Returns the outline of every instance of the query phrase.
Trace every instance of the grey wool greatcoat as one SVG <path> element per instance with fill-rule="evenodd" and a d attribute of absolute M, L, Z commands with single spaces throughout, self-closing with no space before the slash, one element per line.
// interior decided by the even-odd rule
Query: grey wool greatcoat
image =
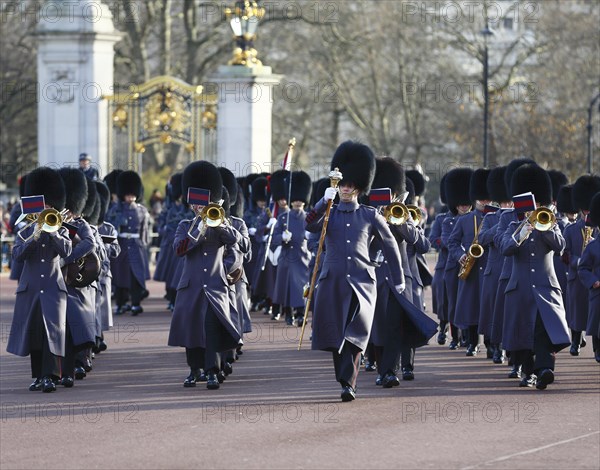
<path fill-rule="evenodd" d="M 445 266 L 448 254 L 447 248 L 442 245 L 441 234 L 443 221 L 447 215 L 446 213 L 436 215 L 430 231 L 429 238 L 431 245 L 438 253 L 432 281 L 432 311 L 437 315 L 439 320 L 447 320 L 447 314 L 444 313 L 444 302 L 443 298 L 444 294 L 444 283 L 443 279 Z"/>
<path fill-rule="evenodd" d="M 274 230 L 272 243 L 273 247 L 281 246 L 281 252 L 279 258 L 272 298 L 273 303 L 282 305 L 283 307 L 300 308 L 304 307 L 305 303 L 303 295 L 304 286 L 309 282 L 309 265 L 311 254 L 308 249 L 304 226 L 306 215 L 305 210 L 290 210 L 289 215 L 289 227 L 287 224 L 288 212 L 280 215 Z M 286 228 L 293 235 L 289 242 L 283 242 L 282 235 Z"/>
<path fill-rule="evenodd" d="M 140 285 L 145 288 L 145 281 L 150 278 L 146 248 L 148 244 L 148 225 L 149 215 L 147 209 L 142 205 L 135 203 L 128 204 L 121 201 L 113 205 L 106 217 L 110 223 L 114 225 L 119 234 L 118 238 L 121 248 L 121 252 L 118 257 L 112 260 L 113 283 L 117 287 L 129 289 L 131 280 L 130 270 Z"/>
<path fill-rule="evenodd" d="M 232 226 L 240 233 L 241 238 L 234 248 L 241 256 L 241 263 L 240 267 L 243 269 L 241 277 L 235 285 L 235 290 L 236 306 L 240 320 L 241 327 L 243 333 L 248 333 L 252 331 L 251 319 L 249 310 L 248 299 L 248 279 L 245 272 L 244 263 L 252 257 L 252 244 L 249 236 L 247 227 L 243 219 L 232 216 L 230 218 Z"/>
<path fill-rule="evenodd" d="M 581 282 L 589 290 L 589 300 L 588 321 L 585 329 L 588 334 L 593 336 L 600 337 L 600 288 L 593 289 L 592 287 L 595 282 L 600 280 L 600 238 L 597 238 L 588 244 L 581 257 L 578 268 L 578 275 Z"/>
<path fill-rule="evenodd" d="M 483 274 L 482 288 L 480 294 L 480 309 L 478 325 L 478 333 L 482 334 L 486 337 L 491 337 L 492 328 L 494 319 L 494 309 L 499 279 L 502 269 L 504 258 L 499 248 L 494 242 L 494 237 L 499 222 L 502 209 L 497 210 L 499 211 L 489 213 L 484 217 L 479 235 L 478 241 L 488 253 L 487 262 L 484 269 Z"/>
<path fill-rule="evenodd" d="M 179 222 L 184 219 L 185 209 L 183 205 L 179 203 L 171 203 L 166 211 L 166 213 L 158 230 L 161 237 L 160 250 L 153 278 L 156 281 L 166 282 L 174 272 L 177 258 L 172 248 L 174 236 Z"/>
<path fill-rule="evenodd" d="M 209 305 L 229 335 L 228 341 L 218 346 L 219 352 L 235 348 L 241 337 L 238 314 L 231 300 L 235 298 L 233 288 L 228 285 L 223 259 L 226 245 L 229 249 L 242 240 L 240 233 L 230 225 L 207 229 L 205 234 L 196 242 L 189 237 L 187 233 L 193 220 L 184 220 L 179 223 L 174 239 L 173 248 L 178 256 L 185 257 L 183 270 L 177 290 L 176 300 L 172 318 L 168 342 L 169 346 L 179 346 L 189 348 L 206 347 L 205 320 Z"/>
<path fill-rule="evenodd" d="M 460 216 L 450 214 L 444 220 L 442 226 L 442 236 L 441 234 L 442 245 L 448 250 L 448 254 L 444 271 L 444 309 L 447 314 L 446 320 L 453 324 L 455 323 L 456 303 L 458 288 L 458 274 L 460 267 L 458 261 L 454 256 L 448 249 L 448 242 L 451 234 Z"/>
<path fill-rule="evenodd" d="M 569 327 L 575 331 L 582 331 L 586 329 L 589 305 L 589 291 L 580 280 L 578 274 L 578 265 L 582 253 L 583 239 L 582 229 L 586 226 L 583 218 L 581 218 L 574 223 L 564 228 L 564 236 L 566 244 L 565 253 L 565 257 L 569 263 L 567 277 L 567 300 L 569 304 L 567 309 L 568 315 L 567 320 Z M 597 237 L 597 229 L 593 232 Z"/>
<path fill-rule="evenodd" d="M 465 328 L 478 324 L 480 308 L 480 278 L 483 274 L 484 269 L 487 259 L 487 252 L 484 252 L 483 256 L 475 260 L 475 263 L 467 279 L 458 281 L 458 288 L 454 323 L 461 328 Z M 479 229 L 483 219 L 483 212 L 478 210 L 474 210 L 460 217 L 459 217 L 448 240 L 448 247 L 453 259 L 459 260 L 463 255 L 467 253 L 475 237 L 475 220 Z"/>
<path fill-rule="evenodd" d="M 377 290 L 375 269 L 369 255 L 369 246 L 374 236 L 381 239 L 383 253 L 390 271 L 390 278 L 394 286 L 404 283 L 404 279 L 398 246 L 384 218 L 373 208 L 353 202 L 349 203 L 343 202 L 332 207 L 325 240 L 325 250 L 323 264 L 316 289 L 313 322 L 312 349 L 318 350 L 339 351 L 347 340 L 363 351 L 366 348 L 371 330 L 375 308 Z M 322 198 L 306 217 L 306 230 L 315 233 L 321 233 L 327 204 Z M 353 295 L 358 299 L 358 310 L 350 312 L 350 307 Z"/>
<path fill-rule="evenodd" d="M 23 241 L 20 236 L 16 236 L 12 254 L 13 258 L 24 264 L 17 288 L 14 312 L 7 348 L 7 352 L 20 356 L 28 356 L 32 349 L 37 351 L 40 347 L 32 347 L 29 342 L 29 334 L 32 327 L 31 322 L 36 306 L 39 302 L 49 344 L 49 348 L 52 353 L 59 356 L 64 356 L 65 352 L 67 296 L 67 288 L 60 267 L 60 259 L 68 256 L 72 250 L 72 244 L 66 229 L 62 228 L 53 235 L 42 233 L 38 240 Z M 24 238 L 30 235 L 36 227 L 32 226 L 22 232 Z"/>
<path fill-rule="evenodd" d="M 503 236 L 511 222 L 518 220 L 518 216 L 514 209 L 507 209 L 502 211 L 499 217 L 499 221 L 494 234 L 494 244 L 500 251 L 503 261 L 500 275 L 498 279 L 491 332 L 490 341 L 494 344 L 498 344 L 502 343 L 502 339 L 505 307 L 505 290 L 512 272 L 513 256 L 504 256 L 501 249 L 502 245 Z"/>
<path fill-rule="evenodd" d="M 555 252 L 562 252 L 566 243 L 558 226 L 545 232 L 534 230 L 526 241 L 519 246 L 512 237 L 520 222 L 512 222 L 504 234 L 501 247 L 503 255 L 513 257 L 512 271 L 506 290 L 506 305 L 504 319 L 502 344 L 508 351 L 525 350 L 533 350 L 535 325 L 538 313 L 556 352 L 570 345 L 571 341 L 568 331 L 560 286 L 554 271 L 553 258 Z"/>
<path fill-rule="evenodd" d="M 68 298 L 67 305 L 67 323 L 75 346 L 85 345 L 89 343 L 95 343 L 96 337 L 96 305 L 97 281 L 88 286 L 79 288 L 73 286 L 67 285 Z M 70 255 L 64 259 L 64 264 L 70 264 L 92 252 L 96 252 L 96 239 L 93 230 L 85 220 L 79 218 L 68 222 L 77 228 L 77 236 L 81 239 L 74 246 Z"/>
<path fill-rule="evenodd" d="M 99 287 L 97 306 L 101 319 L 101 325 L 102 331 L 108 331 L 113 325 L 111 302 L 112 290 L 112 273 L 110 268 L 112 259 L 116 258 L 119 254 L 121 249 L 117 239 L 117 232 L 113 225 L 107 222 L 104 222 L 98 227 L 98 231 L 101 236 L 114 237 L 114 241 L 108 242 L 103 242 L 106 256 L 102 263 L 101 271 L 98 283 Z"/>
<path fill-rule="evenodd" d="M 418 260 L 418 256 L 427 253 L 431 246 L 429 239 L 425 237 L 423 229 L 419 227 L 416 227 L 417 233 L 417 240 L 413 243 L 407 243 L 406 249 L 409 265 L 409 271 L 412 276 L 412 303 L 420 310 L 422 310 L 424 305 L 423 292 L 424 285 L 419 271 Z"/>

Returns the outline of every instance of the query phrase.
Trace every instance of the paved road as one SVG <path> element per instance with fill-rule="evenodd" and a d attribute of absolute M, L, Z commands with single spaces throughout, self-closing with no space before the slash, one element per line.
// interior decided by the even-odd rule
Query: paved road
<path fill-rule="evenodd" d="M 557 380 L 546 392 L 517 388 L 517 382 L 506 378 L 508 366 L 495 366 L 483 357 L 465 358 L 464 350 L 450 351 L 436 343 L 418 350 L 416 358 L 416 380 L 388 390 L 374 386 L 375 374 L 360 372 L 357 401 L 341 404 L 329 353 L 296 350 L 298 330 L 254 312 L 255 332 L 247 337 L 244 355 L 234 365 L 234 373 L 218 391 L 182 388 L 182 382 L 188 372 L 183 350 L 166 347 L 170 319 L 159 283 L 150 283 L 151 296 L 144 305 L 146 312 L 138 317 L 117 317 L 114 329 L 107 335 L 108 351 L 97 356 L 92 373 L 72 389 L 61 388 L 54 394 L 29 393 L 29 360 L 5 353 L 14 302 L 15 283 L 2 276 L 0 280 L 1 351 L 0 356 L 0 468 L 236 468 L 529 468 L 600 468 L 600 367 L 593 359 L 590 345 L 577 359 L 562 351 L 557 358 Z"/>

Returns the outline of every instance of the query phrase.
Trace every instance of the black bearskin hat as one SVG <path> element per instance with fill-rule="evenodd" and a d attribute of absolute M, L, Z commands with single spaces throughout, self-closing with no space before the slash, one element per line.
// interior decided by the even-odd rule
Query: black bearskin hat
<path fill-rule="evenodd" d="M 573 186 L 572 195 L 574 207 L 578 210 L 589 210 L 591 199 L 598 192 L 600 192 L 600 176 L 592 175 L 583 175 L 576 180 Z"/>
<path fill-rule="evenodd" d="M 457 168 L 448 172 L 445 182 L 445 191 L 448 207 L 452 212 L 456 212 L 458 206 L 463 205 L 472 205 L 472 203 L 469 192 L 471 177 L 473 173 L 473 170 L 466 168 Z"/>
<path fill-rule="evenodd" d="M 473 173 L 470 179 L 469 190 L 469 194 L 471 201 L 481 200 L 490 200 L 490 196 L 487 187 L 487 181 L 491 170 L 487 169 L 476 169 Z"/>
<path fill-rule="evenodd" d="M 312 187 L 310 176 L 306 172 L 302 171 L 294 171 L 291 176 L 292 180 L 291 196 L 291 200 L 288 202 L 301 201 L 305 203 L 305 204 L 309 204 Z"/>
<path fill-rule="evenodd" d="M 98 225 L 100 225 L 104 222 L 104 218 L 108 209 L 111 198 L 110 190 L 106 184 L 100 181 L 96 181 L 95 184 L 99 201 L 100 201 L 100 209 L 98 221 Z"/>
<path fill-rule="evenodd" d="M 439 193 L 440 191 L 439 198 L 442 204 L 446 205 L 447 204 L 447 200 L 445 184 L 446 182 L 447 174 L 444 174 L 441 179 L 440 182 Z"/>
<path fill-rule="evenodd" d="M 65 207 L 74 214 L 81 215 L 86 205 L 88 194 L 88 186 L 87 179 L 84 174 L 78 169 L 65 167 L 60 169 L 59 172 L 65 184 L 66 196 L 66 202 Z"/>
<path fill-rule="evenodd" d="M 25 174 L 19 178 L 19 197 L 23 197 L 25 194 L 25 183 L 27 175 Z"/>
<path fill-rule="evenodd" d="M 189 164 L 184 170 L 182 178 L 182 196 L 187 201 L 188 189 L 191 187 L 208 190 L 210 191 L 210 201 L 216 203 L 222 199 L 222 192 L 223 184 L 221 175 L 218 168 L 210 162 L 204 161 L 196 161 Z"/>
<path fill-rule="evenodd" d="M 589 217 L 593 225 L 600 228 L 600 192 L 597 192 L 592 198 L 590 204 L 590 212 Z"/>
<path fill-rule="evenodd" d="M 231 204 L 234 204 L 237 200 L 238 186 L 238 182 L 234 174 L 230 170 L 225 167 L 218 167 L 219 171 L 222 177 L 223 185 L 227 188 Z"/>
<path fill-rule="evenodd" d="M 511 190 L 513 196 L 531 191 L 534 194 L 536 202 L 542 205 L 549 205 L 552 201 L 552 184 L 547 171 L 535 164 L 527 164 L 519 167 L 512 175 Z"/>
<path fill-rule="evenodd" d="M 270 193 L 268 189 L 268 181 L 266 177 L 259 176 L 261 177 L 254 178 L 251 186 L 252 200 L 255 204 L 258 201 L 269 201 L 270 197 Z"/>
<path fill-rule="evenodd" d="M 556 202 L 560 188 L 569 183 L 568 179 L 566 175 L 560 171 L 556 170 L 547 170 L 550 177 L 552 185 L 552 200 Z"/>
<path fill-rule="evenodd" d="M 223 200 L 222 207 L 228 217 L 230 214 L 230 208 L 231 202 L 228 190 L 224 185 L 222 188 L 222 192 L 221 199 Z"/>
<path fill-rule="evenodd" d="M 376 170 L 374 179 L 372 185 L 375 188 L 390 188 L 393 195 L 400 195 L 406 191 L 406 177 L 408 172 L 405 172 L 402 166 L 398 161 L 391 157 L 381 157 L 376 159 Z"/>
<path fill-rule="evenodd" d="M 65 208 L 66 200 L 66 190 L 65 185 L 58 171 L 48 167 L 39 167 L 27 174 L 24 190 L 24 196 L 28 196 L 43 195 L 45 199 L 45 204 L 50 206 L 60 211 Z"/>
<path fill-rule="evenodd" d="M 289 183 L 289 171 L 285 170 L 276 170 L 270 177 L 269 181 L 271 194 L 274 201 L 278 201 L 282 199 L 288 199 Z"/>
<path fill-rule="evenodd" d="M 238 184 L 237 198 L 235 202 L 231 205 L 230 210 L 231 215 L 242 219 L 245 211 L 245 199 L 242 188 Z"/>
<path fill-rule="evenodd" d="M 502 202 L 506 202 L 511 200 L 511 198 L 508 194 L 507 189 L 505 183 L 505 177 L 506 169 L 505 165 L 500 167 L 497 167 L 491 170 L 487 180 L 487 191 L 489 195 L 491 200 L 499 203 Z"/>
<path fill-rule="evenodd" d="M 170 181 L 170 195 L 173 201 L 178 200 L 182 195 L 182 173 L 176 173 L 171 176 Z"/>
<path fill-rule="evenodd" d="M 353 141 L 345 141 L 336 149 L 331 162 L 331 170 L 338 168 L 342 174 L 343 178 L 340 184 L 352 183 L 360 194 L 367 194 L 370 190 L 375 174 L 376 168 L 375 157 L 372 151 L 367 145 Z"/>
<path fill-rule="evenodd" d="M 408 192 L 408 194 L 404 202 L 404 204 L 410 205 L 414 205 L 415 203 L 415 188 L 412 179 L 408 178 L 406 180 L 406 192 Z"/>
<path fill-rule="evenodd" d="M 97 193 L 94 193 L 94 198 L 95 202 L 92 211 L 88 214 L 84 215 L 84 218 L 90 225 L 97 226 L 99 220 L 101 208 L 101 202 L 100 198 Z M 96 190 L 96 184 L 88 184 L 88 189 L 94 187 L 94 190 Z"/>
<path fill-rule="evenodd" d="M 573 204 L 572 193 L 573 189 L 573 185 L 565 185 L 560 188 L 557 198 L 557 208 L 558 212 L 565 214 L 574 214 L 578 212 L 577 208 Z"/>
<path fill-rule="evenodd" d="M 88 180 L 87 188 L 88 190 L 88 194 L 85 206 L 83 210 L 82 215 L 85 219 L 85 220 L 89 222 L 88 217 L 93 214 L 97 199 L 97 190 L 95 184 L 91 184 L 91 180 Z"/>
<path fill-rule="evenodd" d="M 123 172 L 123 170 L 117 169 L 115 169 L 107 174 L 104 178 L 104 181 L 109 189 L 111 194 L 116 194 L 117 192 L 117 179 L 119 175 Z"/>
<path fill-rule="evenodd" d="M 120 173 L 117 178 L 117 183 L 116 187 L 119 200 L 123 201 L 126 195 L 135 195 L 138 202 L 141 202 L 143 195 L 143 185 L 140 176 L 137 172 L 131 170 L 127 170 Z"/>
<path fill-rule="evenodd" d="M 512 176 L 515 171 L 521 166 L 525 164 L 536 164 L 534 160 L 527 158 L 519 158 L 513 160 L 507 165 L 505 175 L 505 184 L 508 195 L 511 199 L 515 195 L 511 191 L 511 186 Z"/>
<path fill-rule="evenodd" d="M 314 182 L 313 187 L 310 204 L 313 208 L 324 196 L 325 189 L 331 186 L 330 178 L 324 177 Z"/>
<path fill-rule="evenodd" d="M 426 182 L 423 174 L 416 170 L 407 170 L 406 173 L 406 177 L 412 181 L 414 188 L 415 196 L 421 196 L 425 193 Z"/>

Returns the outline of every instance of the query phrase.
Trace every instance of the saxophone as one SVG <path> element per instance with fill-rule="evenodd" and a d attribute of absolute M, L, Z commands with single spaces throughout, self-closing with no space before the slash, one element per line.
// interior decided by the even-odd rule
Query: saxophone
<path fill-rule="evenodd" d="M 458 274 L 458 278 L 465 281 L 468 277 L 475 263 L 484 253 L 484 249 L 482 245 L 478 244 L 478 238 L 479 228 L 477 225 L 477 219 L 475 216 L 474 220 L 475 228 L 475 235 L 473 241 L 470 246 L 467 252 L 467 257 L 464 263 L 461 267 Z"/>
<path fill-rule="evenodd" d="M 585 226 L 585 227 L 581 229 L 583 241 L 581 253 L 585 250 L 587 246 L 590 242 L 592 240 L 593 228 L 588 226 Z"/>

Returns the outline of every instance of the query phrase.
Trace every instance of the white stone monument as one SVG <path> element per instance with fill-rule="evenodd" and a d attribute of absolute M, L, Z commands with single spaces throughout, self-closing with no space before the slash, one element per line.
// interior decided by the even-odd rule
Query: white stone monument
<path fill-rule="evenodd" d="M 113 70 L 114 44 L 122 38 L 114 27 L 110 10 L 106 5 L 94 0 L 80 0 L 58 1 L 45 1 L 42 6 L 37 34 L 38 44 L 38 152 L 40 165 L 61 166 L 77 166 L 79 153 L 88 153 L 102 178 L 107 172 L 107 102 L 100 97 L 113 94 Z"/>
<path fill-rule="evenodd" d="M 250 173 L 257 173 L 265 171 L 271 172 L 272 110 L 275 87 L 281 81 L 281 76 L 272 73 L 271 67 L 263 66 L 248 67 L 240 65 L 220 66 L 216 76 L 211 79 L 215 86 L 214 90 L 205 90 L 209 92 L 215 92 L 218 106 L 217 127 L 217 164 L 228 168 L 237 176 L 245 176 Z"/>

